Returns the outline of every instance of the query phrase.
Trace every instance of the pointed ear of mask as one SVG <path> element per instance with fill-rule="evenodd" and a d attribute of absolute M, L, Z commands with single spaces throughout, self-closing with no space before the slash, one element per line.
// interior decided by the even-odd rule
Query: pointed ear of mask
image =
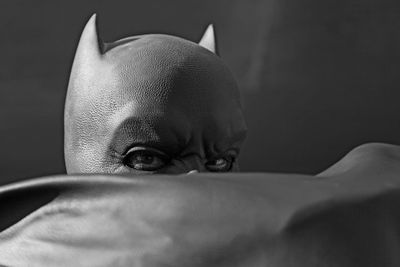
<path fill-rule="evenodd" d="M 96 82 L 103 66 L 105 66 L 102 59 L 102 51 L 103 43 L 98 39 L 96 20 L 96 14 L 94 14 L 87 23 L 81 35 L 72 66 L 65 102 L 64 117 L 64 129 L 65 133 L 64 140 L 64 147 L 65 159 L 67 171 L 71 169 L 71 165 L 75 156 L 74 138 L 78 135 L 77 128 L 77 117 L 86 115 L 79 110 L 88 103 L 86 101 L 92 101 L 93 95 L 97 94 L 97 87 Z"/>
<path fill-rule="evenodd" d="M 81 76 L 91 71 L 96 69 L 95 67 L 99 65 L 102 55 L 102 43 L 98 37 L 97 30 L 96 13 L 89 19 L 82 33 L 76 52 L 72 69 L 72 72 L 79 73 Z"/>
<path fill-rule="evenodd" d="M 215 34 L 213 25 L 211 23 L 207 28 L 202 37 L 199 43 L 199 45 L 207 49 L 216 54 L 217 54 L 217 50 Z"/>

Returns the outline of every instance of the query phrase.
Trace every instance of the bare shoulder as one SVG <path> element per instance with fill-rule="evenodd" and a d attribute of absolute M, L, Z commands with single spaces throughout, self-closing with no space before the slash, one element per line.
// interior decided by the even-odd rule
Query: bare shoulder
<path fill-rule="evenodd" d="M 326 170 L 316 176 L 323 177 L 327 177 L 342 174 L 351 170 L 353 171 L 357 169 L 367 170 L 368 169 L 379 170 L 385 167 L 385 168 L 390 167 L 389 169 L 400 167 L 400 146 L 391 144 L 373 142 L 375 143 L 368 143 L 360 145 L 356 147 L 349 152 L 342 158 L 338 162 L 334 164 Z"/>

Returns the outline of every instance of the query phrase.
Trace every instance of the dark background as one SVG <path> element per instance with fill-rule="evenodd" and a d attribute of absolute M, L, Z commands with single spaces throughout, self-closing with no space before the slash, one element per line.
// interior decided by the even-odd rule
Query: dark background
<path fill-rule="evenodd" d="M 231 68 L 241 86 L 245 113 L 250 131 L 241 158 L 242 171 L 260 171 L 314 173 L 321 171 L 359 144 L 374 141 L 400 144 L 400 74 L 400 2 L 393 0 L 292 0 L 215 1 L 182 0 L 88 1 L 4 1 L 0 5 L 0 184 L 42 175 L 65 172 L 63 162 L 63 103 L 67 85 L 70 67 L 81 31 L 89 16 L 95 12 L 99 15 L 100 34 L 103 40 L 112 41 L 125 36 L 146 33 L 168 33 L 197 41 L 208 23 L 215 23 L 221 56 Z"/>

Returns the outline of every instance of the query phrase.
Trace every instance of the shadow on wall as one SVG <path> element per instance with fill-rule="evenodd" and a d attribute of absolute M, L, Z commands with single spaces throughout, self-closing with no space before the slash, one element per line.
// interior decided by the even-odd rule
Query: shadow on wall
<path fill-rule="evenodd" d="M 400 26 L 400 2 L 384 0 L 362 1 L 313 0 L 295 1 L 254 0 L 250 3 L 243 1 L 193 1 L 100 1 L 92 0 L 83 2 L 73 1 L 58 3 L 47 1 L 36 3 L 25 1 L 5 1 L 0 4 L 0 32 L 3 37 L 0 47 L 3 53 L 0 71 L 0 145 L 0 179 L 4 183 L 42 175 L 64 172 L 62 144 L 63 140 L 62 131 L 63 104 L 70 67 L 81 30 L 88 17 L 95 11 L 99 14 L 101 35 L 106 41 L 141 33 L 168 33 L 197 41 L 207 24 L 213 21 L 216 26 L 221 56 L 232 69 L 241 86 L 245 112 L 250 130 L 241 158 L 241 171 L 267 171 L 317 173 L 337 160 L 356 145 L 371 141 L 400 143 L 400 123 L 395 114 L 400 114 L 399 93 L 400 78 L 397 72 L 400 68 L 400 36 L 397 31 Z"/>

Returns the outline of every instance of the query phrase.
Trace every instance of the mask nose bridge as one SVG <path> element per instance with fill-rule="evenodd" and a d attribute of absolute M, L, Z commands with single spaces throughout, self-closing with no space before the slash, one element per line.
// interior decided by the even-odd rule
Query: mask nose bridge
<path fill-rule="evenodd" d="M 185 173 L 190 172 L 207 172 L 207 169 L 206 169 L 204 164 L 205 162 L 206 161 L 199 156 L 200 155 L 194 154 L 190 154 L 179 159 L 179 163 L 180 167 Z"/>

